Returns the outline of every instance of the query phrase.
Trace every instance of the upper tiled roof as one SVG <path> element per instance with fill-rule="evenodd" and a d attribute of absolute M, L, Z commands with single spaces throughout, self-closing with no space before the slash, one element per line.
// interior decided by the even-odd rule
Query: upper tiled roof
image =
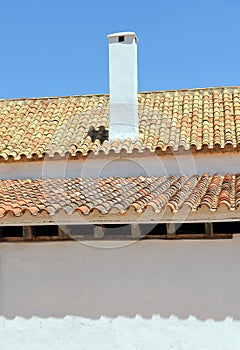
<path fill-rule="evenodd" d="M 235 149 L 240 143 L 240 87 L 222 87 L 214 88 L 153 92 L 139 93 L 138 97 L 139 105 L 139 114 L 140 134 L 138 139 L 135 143 L 128 139 L 123 142 L 117 140 L 111 144 L 107 141 L 109 113 L 109 95 L 71 96 L 67 97 L 0 100 L 0 158 L 6 160 L 10 158 L 17 160 L 24 156 L 28 158 L 42 158 L 46 153 L 50 156 L 70 154 L 72 157 L 78 154 L 87 155 L 90 150 L 96 154 L 101 151 L 107 154 L 111 151 L 118 152 L 125 149 L 129 154 L 135 150 L 141 151 L 148 150 L 153 152 L 158 149 L 165 152 L 169 147 L 176 151 L 181 147 L 188 149 L 193 148 L 200 150 L 205 146 L 212 150 L 215 146 L 222 148 L 229 144 Z"/>
<path fill-rule="evenodd" d="M 26 212 L 38 217 L 43 211 L 52 217 L 60 211 L 70 217 L 75 213 L 84 216 L 89 216 L 93 211 L 95 218 L 100 216 L 102 220 L 108 220 L 108 214 L 119 213 L 122 217 L 131 210 L 138 216 L 150 209 L 148 216 L 151 220 L 151 215 L 161 213 L 167 209 L 172 213 L 177 213 L 186 207 L 191 212 L 197 213 L 204 206 L 208 208 L 208 212 L 217 212 L 222 205 L 224 209 L 224 213 L 230 217 L 237 211 L 237 216 L 239 217 L 240 195 L 240 174 L 233 175 L 229 174 L 222 176 L 218 174 L 211 176 L 206 173 L 201 176 L 194 175 L 190 177 L 185 175 L 178 177 L 132 177 L 124 178 L 118 177 L 88 179 L 76 178 L 72 179 L 38 180 L 0 180 L 0 218 L 9 214 L 19 217 Z M 207 220 L 206 214 L 203 219 Z M 159 221 L 160 216 L 156 216 Z"/>

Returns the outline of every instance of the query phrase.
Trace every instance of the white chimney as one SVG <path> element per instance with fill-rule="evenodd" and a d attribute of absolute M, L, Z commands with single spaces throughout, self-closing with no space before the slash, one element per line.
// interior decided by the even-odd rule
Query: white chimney
<path fill-rule="evenodd" d="M 137 35 L 133 32 L 121 32 L 108 35 L 109 47 L 109 77 L 110 99 L 110 113 L 109 136 L 110 142 L 118 138 L 122 140 L 130 138 L 135 141 L 138 137 L 139 130 L 138 121 L 138 99 L 137 95 L 138 91 L 137 62 Z"/>

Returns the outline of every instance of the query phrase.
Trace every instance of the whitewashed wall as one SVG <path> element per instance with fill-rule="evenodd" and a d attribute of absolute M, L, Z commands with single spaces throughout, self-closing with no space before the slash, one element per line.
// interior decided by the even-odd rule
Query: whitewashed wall
<path fill-rule="evenodd" d="M 240 171 L 240 154 L 236 152 L 230 153 L 217 153 L 199 154 L 195 155 L 190 152 L 182 154 L 178 154 L 171 156 L 158 156 L 155 154 L 150 154 L 143 156 L 134 157 L 129 155 L 113 156 L 95 158 L 91 155 L 83 160 L 51 160 L 28 162 L 21 162 L 1 163 L 0 179 L 24 179 L 28 178 L 35 179 L 78 177 L 89 178 L 115 176 L 168 176 L 172 175 L 179 176 L 183 174 L 190 175 L 208 173 L 212 175 L 216 173 L 225 174 L 229 172 L 234 174 Z"/>
<path fill-rule="evenodd" d="M 0 350 L 23 349 L 99 349 L 164 349 L 207 349 L 211 350 L 230 349 L 239 349 L 240 339 L 240 240 L 202 241 L 143 241 L 113 249 L 87 246 L 78 242 L 0 244 L 0 346 Z"/>

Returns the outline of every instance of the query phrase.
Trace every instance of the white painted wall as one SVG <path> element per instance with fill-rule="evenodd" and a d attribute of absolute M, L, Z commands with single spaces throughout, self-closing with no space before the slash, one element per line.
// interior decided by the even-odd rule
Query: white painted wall
<path fill-rule="evenodd" d="M 236 152 L 226 153 L 215 153 L 203 155 L 194 155 L 190 152 L 182 155 L 166 156 L 158 156 L 154 154 L 146 156 L 133 157 L 133 156 L 114 156 L 98 157 L 90 156 L 83 160 L 50 160 L 31 162 L 23 162 L 1 163 L 0 168 L 0 179 L 16 178 L 20 179 L 33 178 L 31 179 L 44 178 L 56 178 L 79 177 L 85 178 L 90 177 L 96 178 L 97 177 L 120 176 L 126 177 L 127 176 L 168 176 L 172 175 L 179 176 L 183 174 L 190 175 L 208 173 L 212 175 L 218 172 L 221 174 L 232 173 L 236 173 L 240 171 L 240 154 Z"/>
<path fill-rule="evenodd" d="M 138 87 L 137 64 L 137 38 L 135 33 L 131 32 L 121 32 L 108 35 L 109 47 L 109 79 L 110 101 L 110 113 L 109 136 L 110 142 L 118 138 L 122 140 L 129 138 L 136 140 L 138 136 L 139 123 L 138 122 Z M 119 42 L 119 38 L 123 37 L 123 41 Z"/>
<path fill-rule="evenodd" d="M 240 240 L 200 241 L 188 241 L 143 241 L 113 249 L 101 249 L 101 247 L 90 247 L 76 242 L 0 244 L 1 271 L 0 276 L 0 346 L 1 350 L 22 349 L 72 349 L 110 349 L 185 349 L 233 350 L 239 349 L 240 339 L 240 305 L 239 301 L 240 289 Z"/>

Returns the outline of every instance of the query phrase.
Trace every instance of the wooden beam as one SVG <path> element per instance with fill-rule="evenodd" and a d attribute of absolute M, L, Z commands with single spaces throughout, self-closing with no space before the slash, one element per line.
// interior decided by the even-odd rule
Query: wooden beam
<path fill-rule="evenodd" d="M 211 222 L 207 222 L 206 224 L 205 222 L 205 234 L 207 238 L 213 238 L 213 224 Z"/>
<path fill-rule="evenodd" d="M 141 230 L 139 224 L 131 224 L 131 231 L 132 239 L 140 239 L 142 237 Z"/>
<path fill-rule="evenodd" d="M 31 240 L 33 237 L 33 230 L 32 226 L 23 226 L 22 233 L 23 231 L 23 236 L 24 240 Z"/>
<path fill-rule="evenodd" d="M 167 233 L 167 237 L 171 239 L 176 238 L 176 227 L 174 223 L 167 223 L 166 226 Z"/>
<path fill-rule="evenodd" d="M 103 225 L 97 225 L 99 226 L 95 226 L 94 229 L 94 239 L 102 239 L 104 237 L 105 231 L 105 226 Z"/>

